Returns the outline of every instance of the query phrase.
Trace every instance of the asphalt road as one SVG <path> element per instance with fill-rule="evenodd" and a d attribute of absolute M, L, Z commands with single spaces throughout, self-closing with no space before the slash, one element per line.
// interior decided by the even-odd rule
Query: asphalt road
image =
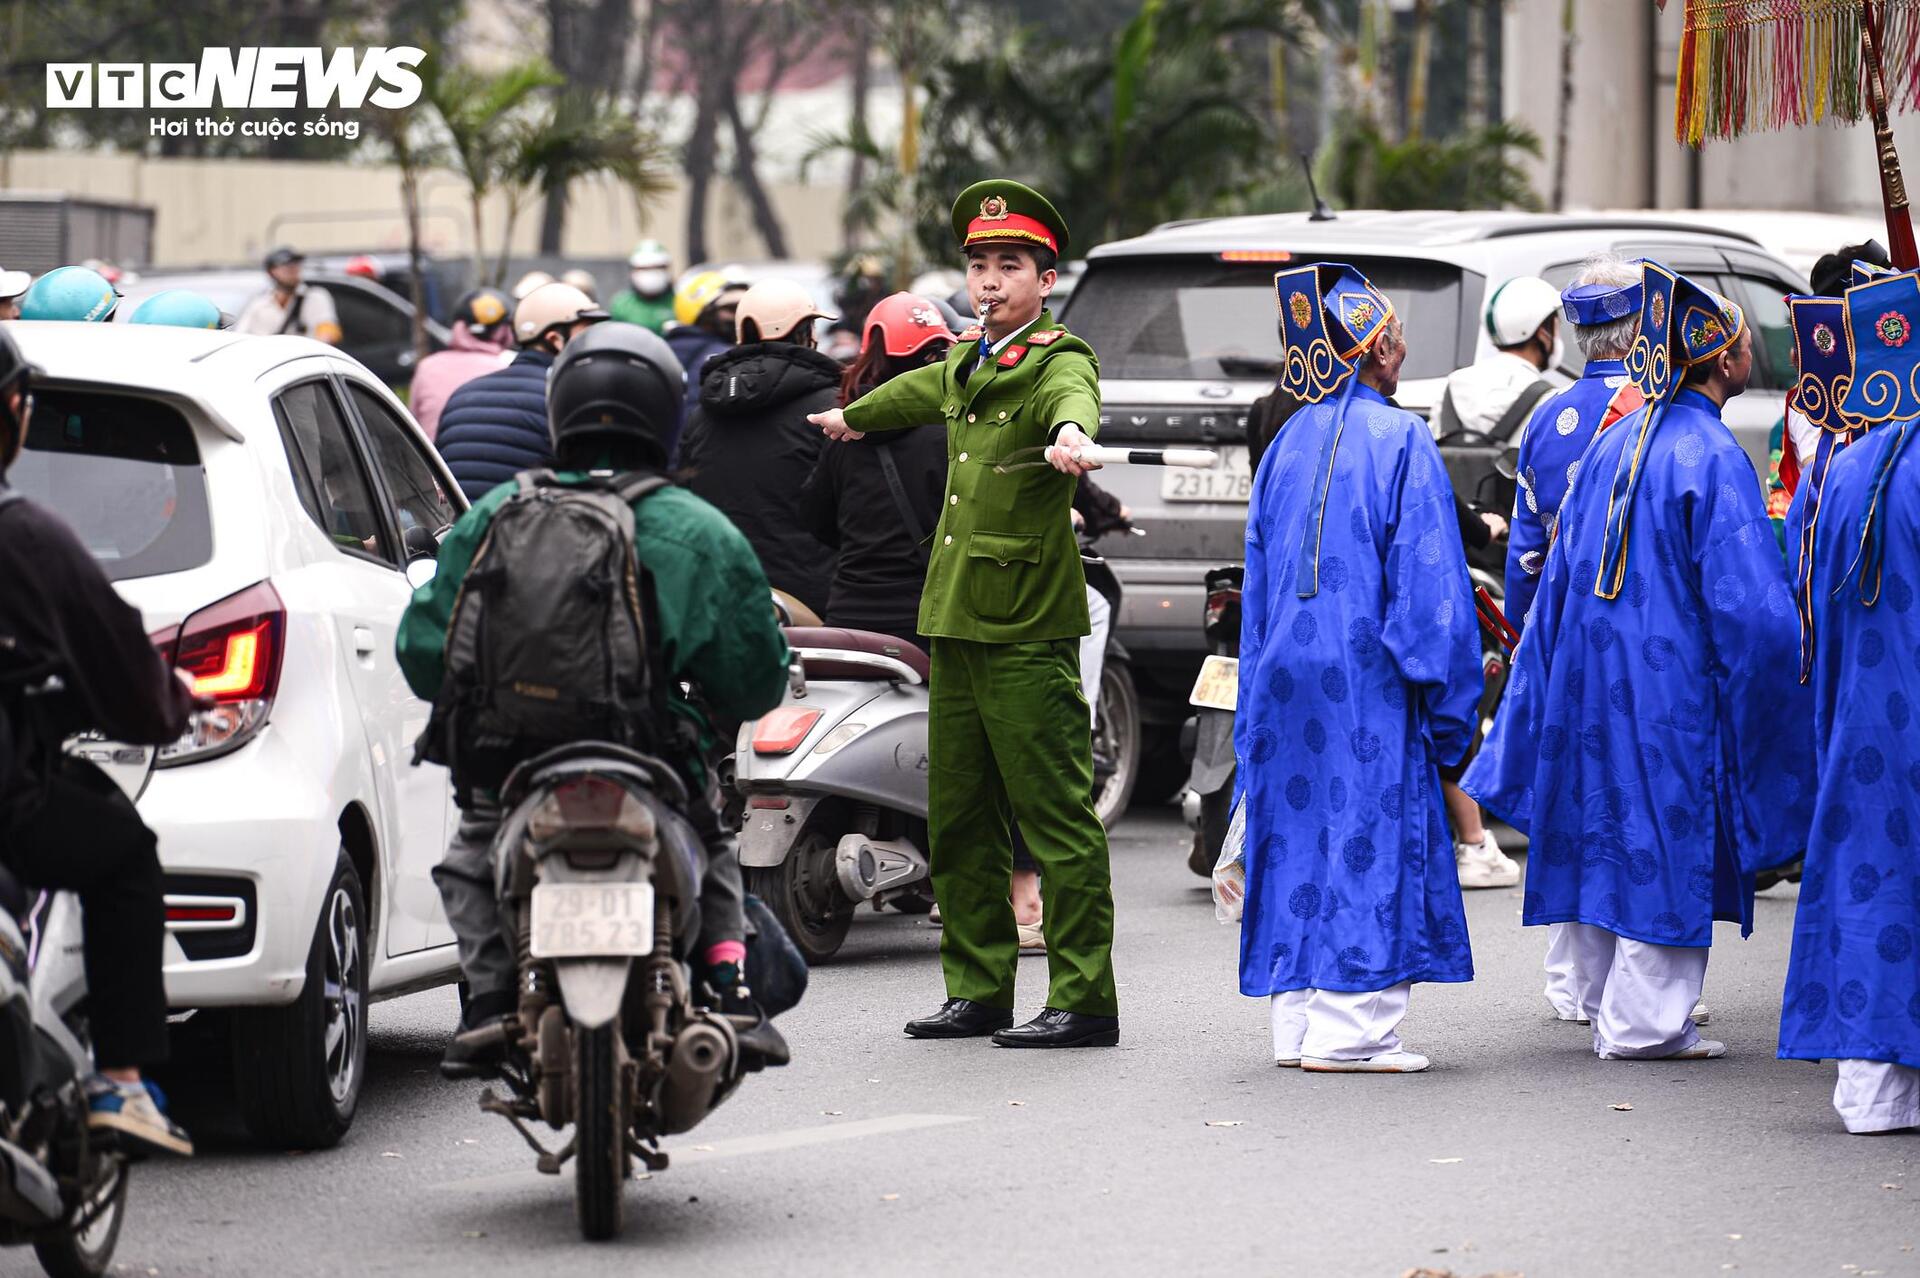
<path fill-rule="evenodd" d="M 1773 1059 L 1793 899 L 1789 888 L 1762 897 L 1753 939 L 1725 930 L 1707 981 L 1713 1035 L 1730 1043 L 1728 1060 L 1687 1063 L 1597 1062 L 1580 1027 L 1555 1022 L 1538 990 L 1543 933 L 1519 928 L 1517 890 L 1468 894 L 1477 982 L 1417 988 L 1403 1034 L 1436 1065 L 1422 1076 L 1312 1076 L 1273 1068 L 1264 1006 L 1235 992 L 1235 930 L 1215 924 L 1203 885 L 1184 869 L 1184 835 L 1170 813 L 1131 817 L 1114 842 L 1124 1043 L 1116 1050 L 1046 1054 L 904 1039 L 898 1026 L 940 1000 L 934 932 L 919 918 L 862 915 L 841 960 L 815 972 L 809 1001 L 783 1020 L 795 1064 L 752 1080 L 702 1128 L 672 1141 L 673 1168 L 629 1187 L 625 1236 L 606 1246 L 578 1241 L 570 1176 L 542 1178 L 512 1130 L 473 1107 L 478 1086 L 442 1084 L 431 1069 L 456 1007 L 445 990 L 375 1007 L 369 1084 L 355 1128 L 338 1150 L 297 1156 L 252 1150 L 210 1094 L 182 1106 L 203 1150 L 196 1160 L 140 1168 L 119 1255 L 126 1273 L 159 1275 L 524 1274 L 819 1275 L 855 1273 L 1242 1273 L 1393 1278 L 1422 1265 L 1467 1276 L 1920 1274 L 1920 1135 L 1846 1137 L 1829 1107 L 1832 1068 Z M 1023 960 L 1022 1010 L 1038 1010 L 1044 993 L 1043 959 Z M 0 1256 L 0 1273 L 24 1272 L 30 1259 Z"/>

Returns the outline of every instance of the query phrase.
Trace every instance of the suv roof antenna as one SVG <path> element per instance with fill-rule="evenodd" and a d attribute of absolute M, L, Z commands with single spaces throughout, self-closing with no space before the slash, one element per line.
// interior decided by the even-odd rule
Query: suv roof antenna
<path fill-rule="evenodd" d="M 1313 202 L 1313 209 L 1309 218 L 1310 222 L 1318 223 L 1336 220 L 1336 215 L 1319 194 L 1312 170 L 1309 154 L 1302 152 L 1298 156 Z"/>

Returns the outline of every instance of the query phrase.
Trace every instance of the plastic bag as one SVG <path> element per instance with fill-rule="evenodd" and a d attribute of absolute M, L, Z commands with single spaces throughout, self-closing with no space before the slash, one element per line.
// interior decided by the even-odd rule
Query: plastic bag
<path fill-rule="evenodd" d="M 1221 923 L 1240 922 L 1243 912 L 1245 885 L 1245 798 L 1243 794 L 1235 806 L 1223 842 L 1220 856 L 1211 875 L 1216 920 Z"/>

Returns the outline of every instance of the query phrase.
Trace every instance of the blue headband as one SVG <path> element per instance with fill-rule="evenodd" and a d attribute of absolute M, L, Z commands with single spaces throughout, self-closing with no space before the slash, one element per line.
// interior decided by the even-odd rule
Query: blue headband
<path fill-rule="evenodd" d="M 1563 316 L 1569 323 L 1579 326 L 1595 326 L 1609 324 L 1632 317 L 1641 310 L 1643 286 L 1637 281 L 1629 285 L 1617 287 L 1603 284 L 1578 285 L 1567 289 L 1561 295 Z"/>

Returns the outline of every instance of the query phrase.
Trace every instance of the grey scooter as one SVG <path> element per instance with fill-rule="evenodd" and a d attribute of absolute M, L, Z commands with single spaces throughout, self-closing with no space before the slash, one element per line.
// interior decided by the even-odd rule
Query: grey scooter
<path fill-rule="evenodd" d="M 746 886 L 772 909 L 810 964 L 832 957 L 844 942 L 857 907 L 866 902 L 924 914 L 933 906 L 929 873 L 927 728 L 929 659 L 919 647 L 892 636 L 856 630 L 788 626 L 785 632 L 796 657 L 783 705 L 739 730 L 733 769 L 734 783 L 745 801 L 739 845 Z M 1108 638 L 1094 726 L 1095 809 L 1110 827 L 1124 813 L 1139 766 L 1139 707 L 1125 650 Z M 1119 584 L 1100 557 L 1082 551 L 1088 582 L 1119 614 Z"/>

